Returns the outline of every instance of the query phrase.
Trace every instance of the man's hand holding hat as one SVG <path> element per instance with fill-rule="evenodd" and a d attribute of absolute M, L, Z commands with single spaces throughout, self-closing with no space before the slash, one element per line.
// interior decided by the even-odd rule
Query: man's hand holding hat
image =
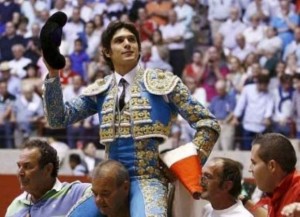
<path fill-rule="evenodd" d="M 59 47 L 61 43 L 62 33 L 62 27 L 66 24 L 67 20 L 67 17 L 65 13 L 59 11 L 55 13 L 50 17 L 42 28 L 40 35 L 40 39 L 41 45 L 44 61 L 49 71 L 49 76 L 51 77 L 58 76 L 58 70 L 63 68 L 65 65 L 65 60 L 64 56 L 60 54 Z"/>

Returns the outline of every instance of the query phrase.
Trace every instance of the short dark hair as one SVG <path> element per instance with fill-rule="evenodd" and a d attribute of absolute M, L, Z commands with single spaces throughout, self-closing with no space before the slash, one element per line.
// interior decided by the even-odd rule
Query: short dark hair
<path fill-rule="evenodd" d="M 283 83 L 292 82 L 293 76 L 288 74 L 284 74 L 280 76 L 280 82 Z"/>
<path fill-rule="evenodd" d="M 259 74 L 257 77 L 257 83 L 260 84 L 269 84 L 270 78 L 268 75 L 263 74 Z"/>
<path fill-rule="evenodd" d="M 102 34 L 101 39 L 102 53 L 105 60 L 108 66 L 109 66 L 111 70 L 114 70 L 114 67 L 112 62 L 110 58 L 105 55 L 105 52 L 110 52 L 111 50 L 111 41 L 116 32 L 121 29 L 124 28 L 131 32 L 135 37 L 137 41 L 138 45 L 139 51 L 141 51 L 141 44 L 140 40 L 139 33 L 134 24 L 129 22 L 118 21 L 114 21 L 110 23 Z"/>
<path fill-rule="evenodd" d="M 57 153 L 57 152 L 53 147 L 49 145 L 49 143 L 43 140 L 38 139 L 34 139 L 30 140 L 30 139 L 24 142 L 24 149 L 34 149 L 34 148 L 38 149 L 41 155 L 40 159 L 39 160 L 39 165 L 40 169 L 42 169 L 49 163 L 53 164 L 53 169 L 51 175 L 54 178 L 56 178 L 58 174 L 59 166 L 59 159 Z"/>
<path fill-rule="evenodd" d="M 81 164 L 81 159 L 79 155 L 80 154 L 72 153 L 74 154 L 70 154 L 69 156 L 69 160 L 71 163 L 71 161 L 76 163 L 77 165 L 80 164 Z"/>
<path fill-rule="evenodd" d="M 293 76 L 294 79 L 300 80 L 300 73 L 295 73 Z"/>
<path fill-rule="evenodd" d="M 125 167 L 124 165 L 117 161 L 109 159 L 110 160 L 105 160 L 100 163 L 94 168 L 93 177 L 93 178 L 97 178 L 102 177 L 108 174 L 109 173 L 113 173 L 113 174 L 115 178 L 117 188 L 118 187 L 122 185 L 125 181 L 129 181 L 129 175 L 128 171 Z"/>
<path fill-rule="evenodd" d="M 289 139 L 281 134 L 277 133 L 268 133 L 266 134 L 260 134 L 253 140 L 252 145 L 258 145 L 260 146 L 258 150 L 258 156 L 266 163 L 267 163 L 271 160 L 275 161 L 279 164 L 283 171 L 287 172 L 288 173 L 292 172 L 295 168 L 295 167 L 297 160 L 296 153 L 294 148 Z"/>
<path fill-rule="evenodd" d="M 220 178 L 220 188 L 224 183 L 226 181 L 230 181 L 233 183 L 232 187 L 229 191 L 229 194 L 236 198 L 240 195 L 242 189 L 241 180 L 242 182 L 242 177 L 240 163 L 234 160 L 227 158 L 222 157 L 218 157 L 213 159 L 216 163 L 216 161 L 221 161 L 222 163 L 222 172 L 219 174 Z"/>

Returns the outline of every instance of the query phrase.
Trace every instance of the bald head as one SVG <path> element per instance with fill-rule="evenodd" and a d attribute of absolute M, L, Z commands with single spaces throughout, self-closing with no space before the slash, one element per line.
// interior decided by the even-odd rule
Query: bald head
<path fill-rule="evenodd" d="M 126 181 L 129 181 L 129 174 L 126 168 L 120 162 L 113 160 L 105 160 L 100 163 L 95 167 L 93 175 L 93 179 L 104 178 L 108 177 L 112 177 L 115 179 L 117 187 L 118 186 L 119 186 Z"/>

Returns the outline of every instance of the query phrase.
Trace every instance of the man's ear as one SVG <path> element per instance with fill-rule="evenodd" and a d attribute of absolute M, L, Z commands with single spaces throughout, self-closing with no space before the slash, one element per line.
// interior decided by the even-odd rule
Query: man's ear
<path fill-rule="evenodd" d="M 274 160 L 270 160 L 267 165 L 269 170 L 272 172 L 274 172 L 278 166 L 277 162 Z"/>
<path fill-rule="evenodd" d="M 233 182 L 228 180 L 229 181 L 225 181 L 223 184 L 222 188 L 228 192 L 233 188 Z"/>
<path fill-rule="evenodd" d="M 46 174 L 50 174 L 50 177 L 54 169 L 54 167 L 52 163 L 48 163 L 44 168 L 44 170 Z"/>
<path fill-rule="evenodd" d="M 102 50 L 103 55 L 104 55 L 106 56 L 104 57 L 111 58 L 111 52 L 108 50 L 104 48 Z"/>

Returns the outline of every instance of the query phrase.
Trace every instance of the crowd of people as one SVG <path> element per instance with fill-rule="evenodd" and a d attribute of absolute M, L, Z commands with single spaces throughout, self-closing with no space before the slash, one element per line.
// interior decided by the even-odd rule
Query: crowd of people
<path fill-rule="evenodd" d="M 1 63 L 2 107 L 3 144 L 8 148 L 23 148 L 17 163 L 19 168 L 18 175 L 23 194 L 15 199 L 8 208 L 6 216 L 39 215 L 46 212 L 50 215 L 127 217 L 154 216 L 166 216 L 170 208 L 170 195 L 168 189 L 174 178 L 184 185 L 193 199 L 206 199 L 211 203 L 203 208 L 202 216 L 286 216 L 297 215 L 300 197 L 299 174 L 295 167 L 297 161 L 295 149 L 287 137 L 298 137 L 297 121 L 300 85 L 297 63 L 297 37 L 300 41 L 299 17 L 295 11 L 295 5 L 288 0 L 272 1 L 230 1 L 216 0 L 204 2 L 178 0 L 174 1 L 69 1 L 57 0 L 52 3 L 40 0 L 19 2 L 7 1 L 0 3 L 0 8 L 11 9 L 11 20 L 3 23 L 4 33 L 0 40 Z M 45 141 L 27 139 L 34 135 L 43 136 L 56 134 L 51 128 L 66 128 L 66 142 L 70 149 L 83 146 L 85 155 L 85 166 L 78 155 L 70 155 L 70 164 L 77 175 L 91 174 L 94 167 L 91 185 L 79 183 L 60 183 L 57 178 L 59 162 L 56 150 Z M 30 39 L 26 38 L 28 26 L 32 27 L 39 24 L 35 21 L 30 25 L 30 19 L 47 21 L 50 15 L 59 16 L 55 11 L 63 11 L 69 18 L 62 30 L 61 52 L 65 57 L 66 63 L 63 69 L 59 69 L 46 56 L 54 47 L 41 51 L 40 46 L 39 31 Z M 228 158 L 214 158 L 206 163 L 214 146 L 222 150 L 251 150 L 251 172 L 262 195 L 256 206 L 247 195 L 241 195 L 242 187 L 241 164 Z M 105 147 L 106 160 L 100 163 L 95 154 L 96 145 L 88 140 L 100 140 Z M 158 146 L 172 136 L 175 143 L 171 149 L 159 154 Z M 29 44 L 31 39 L 31 50 L 19 41 Z M 210 37 L 204 36 L 207 27 Z M 203 38 L 208 39 L 204 47 Z M 96 16 L 99 22 L 97 32 Z"/>
<path fill-rule="evenodd" d="M 26 138 L 37 135 L 44 136 L 55 134 L 47 125 L 42 107 L 42 83 L 47 71 L 42 59 L 39 38 L 40 30 L 50 16 L 57 11 L 63 11 L 68 17 L 68 21 L 63 30 L 63 39 L 59 51 L 65 56 L 67 65 L 60 72 L 60 77 L 64 90 L 64 100 L 80 95 L 85 87 L 97 79 L 111 73 L 100 51 L 101 36 L 108 23 L 114 20 L 132 21 L 140 32 L 142 49 L 140 64 L 147 67 L 171 71 L 185 82 L 194 96 L 216 116 L 222 126 L 222 133 L 217 145 L 220 150 L 250 150 L 250 142 L 255 134 L 272 130 L 290 137 L 296 137 L 299 127 L 296 122 L 299 118 L 298 75 L 299 61 L 297 44 L 300 39 L 299 19 L 293 2 L 287 0 L 275 1 L 262 0 L 248 1 L 188 1 L 184 0 L 172 1 L 168 0 L 148 1 L 103 1 L 65 0 L 47 1 L 43 0 L 29 1 L 19 1 L 6 0 L 0 3 L 1 20 L 0 25 L 0 45 L 1 99 L 0 139 L 2 148 L 18 148 Z M 89 140 L 97 141 L 98 122 L 95 116 L 68 127 L 65 131 L 56 133 L 71 148 L 76 148 Z M 194 132 L 180 117 L 174 124 L 172 136 L 176 139 L 176 144 L 189 141 Z M 267 89 L 253 87 L 260 82 L 268 85 Z"/>
<path fill-rule="evenodd" d="M 0 3 L 1 18 L 0 23 L 0 71 L 1 75 L 0 86 L 1 105 L 0 114 L 0 148 L 20 148 L 23 141 L 32 136 L 45 136 L 54 135 L 64 142 L 71 148 L 80 148 L 85 142 L 98 141 L 99 124 L 96 115 L 70 126 L 66 130 L 54 131 L 47 124 L 42 106 L 42 83 L 48 71 L 42 60 L 39 37 L 40 30 L 50 16 L 57 11 L 63 11 L 68 17 L 68 21 L 63 30 L 63 39 L 59 50 L 66 58 L 66 65 L 60 72 L 60 80 L 64 89 L 64 101 L 81 94 L 85 87 L 94 81 L 111 73 L 102 55 L 100 46 L 101 36 L 107 25 L 114 20 L 130 21 L 134 23 L 140 33 L 141 43 L 140 65 L 151 68 L 157 68 L 171 72 L 183 79 L 195 98 L 215 115 L 221 125 L 222 131 L 217 147 L 221 150 L 250 150 L 250 142 L 258 132 L 278 132 L 290 137 L 299 137 L 299 94 L 300 86 L 298 44 L 300 40 L 299 16 L 293 1 L 285 0 L 270 1 L 266 0 L 195 1 L 189 0 L 123 1 L 61 0 L 49 1 L 43 0 L 21 1 L 5 0 Z M 174 123 L 171 137 L 174 137 L 174 146 L 191 141 L 194 131 L 179 117 Z"/>

